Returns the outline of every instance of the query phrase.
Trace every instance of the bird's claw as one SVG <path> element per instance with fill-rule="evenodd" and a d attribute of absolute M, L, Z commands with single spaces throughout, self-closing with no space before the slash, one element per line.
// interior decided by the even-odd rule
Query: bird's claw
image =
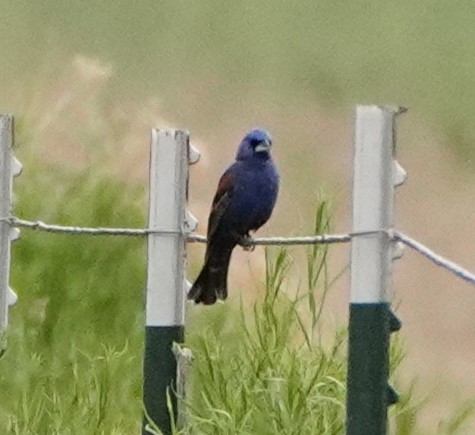
<path fill-rule="evenodd" d="M 241 236 L 239 240 L 239 243 L 242 247 L 244 251 L 246 251 L 251 252 L 255 250 L 254 240 L 251 235 L 246 234 L 248 235 Z"/>

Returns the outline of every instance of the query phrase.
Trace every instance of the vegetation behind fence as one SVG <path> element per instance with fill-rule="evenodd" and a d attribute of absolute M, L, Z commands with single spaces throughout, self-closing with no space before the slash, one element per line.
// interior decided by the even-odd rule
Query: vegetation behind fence
<path fill-rule="evenodd" d="M 143 305 L 145 266 L 145 247 L 142 239 L 116 237 L 108 239 L 30 232 L 14 245 L 12 280 L 21 302 L 11 311 L 8 350 L 0 361 L 0 427 L 9 433 L 68 434 L 123 434 L 139 431 L 142 413 L 141 392 L 143 337 Z M 265 281 L 253 283 L 257 297 L 254 310 L 233 305 L 220 306 L 211 313 L 197 310 L 190 319 L 187 340 L 195 353 L 191 394 L 187 401 L 190 426 L 207 434 L 236 429 L 240 433 L 275 433 L 276 428 L 288 427 L 288 433 L 296 433 L 297 428 L 308 428 L 311 433 L 342 433 L 344 425 L 345 336 L 337 329 L 328 346 L 320 346 L 318 312 L 329 283 L 325 265 L 326 246 L 313 246 L 308 248 L 309 264 L 306 283 L 301 289 L 299 303 L 294 302 L 295 289 L 289 288 L 284 277 L 292 266 L 287 255 L 278 248 L 270 248 Z M 116 180 L 103 175 L 100 168 L 92 166 L 86 171 L 75 171 L 35 164 L 34 157 L 22 161 L 29 169 L 16 183 L 17 198 L 16 213 L 26 217 L 33 216 L 60 224 L 79 221 L 85 225 L 144 227 L 143 196 L 139 188 L 127 187 Z M 409 394 L 393 412 L 399 434 L 422 433 L 415 428 L 415 405 Z M 326 224 L 320 209 L 316 230 L 321 232 Z"/>

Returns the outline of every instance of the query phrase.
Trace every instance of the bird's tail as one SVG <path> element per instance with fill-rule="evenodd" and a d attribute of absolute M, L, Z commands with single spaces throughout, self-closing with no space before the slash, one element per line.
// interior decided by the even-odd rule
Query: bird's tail
<path fill-rule="evenodd" d="M 206 256 L 206 261 L 198 277 L 189 292 L 187 296 L 189 300 L 193 300 L 197 303 L 202 303 L 205 305 L 212 305 L 219 299 L 223 300 L 227 298 L 227 280 L 228 270 L 232 252 L 234 245 L 231 248 L 223 249 L 216 253 L 212 252 Z"/>

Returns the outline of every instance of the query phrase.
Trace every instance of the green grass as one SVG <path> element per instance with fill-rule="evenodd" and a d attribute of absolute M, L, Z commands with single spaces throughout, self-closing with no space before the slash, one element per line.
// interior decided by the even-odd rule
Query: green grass
<path fill-rule="evenodd" d="M 140 400 L 141 396 L 142 309 L 144 292 L 144 244 L 141 240 L 126 238 L 100 238 L 39 233 L 24 231 L 21 240 L 14 245 L 13 256 L 12 281 L 21 301 L 12 309 L 7 351 L 1 362 L 0 425 L 4 433 L 33 434 L 130 433 L 136 431 L 141 410 Z M 141 196 L 137 189 L 129 189 L 117 182 L 100 176 L 96 167 L 85 173 L 71 170 L 65 171 L 58 167 L 46 167 L 34 170 L 35 162 L 30 159 L 24 163 L 29 171 L 17 182 L 19 202 L 15 208 L 18 215 L 66 224 L 143 226 L 143 212 L 136 199 Z"/>
<path fill-rule="evenodd" d="M 142 416 L 141 388 L 145 260 L 144 241 L 139 239 L 48 234 L 25 230 L 13 250 L 12 284 L 21 299 L 11 313 L 7 350 L 0 361 L 0 432 L 21 435 L 138 434 Z M 190 371 L 188 396 L 180 402 L 187 415 L 188 429 L 177 428 L 176 433 L 211 434 L 342 434 L 344 429 L 346 334 L 344 329 L 332 331 L 330 340 L 321 340 L 325 298 L 337 274 L 327 271 L 327 246 L 314 246 L 307 250 L 307 274 L 298 289 L 292 289 L 285 280 L 293 264 L 286 250 L 269 249 L 266 254 L 266 273 L 261 282 L 250 283 L 258 294 L 252 306 L 222 304 L 212 308 L 189 307 L 186 342 L 195 355 Z M 144 193 L 100 173 L 100 168 L 92 166 L 86 171 L 47 166 L 31 157 L 23 161 L 28 170 L 16 183 L 18 202 L 14 209 L 19 216 L 66 224 L 143 227 Z M 421 434 L 417 427 L 417 405 L 408 393 L 392 412 L 393 427 L 398 435 Z M 326 205 L 323 201 L 316 214 L 315 233 L 330 231 Z M 446 425 L 446 433 L 456 433 L 472 410 L 461 409 Z M 393 354 L 393 367 L 400 361 L 401 352 Z"/>
<path fill-rule="evenodd" d="M 190 425 L 199 433 L 222 434 L 263 434 L 342 433 L 344 424 L 345 379 L 344 334 L 337 332 L 331 345 L 327 347 L 320 346 L 310 340 L 312 316 L 307 317 L 310 299 L 307 292 L 295 298 L 285 295 L 284 283 L 288 265 L 287 251 L 281 250 L 274 254 L 276 258 L 270 259 L 271 254 L 267 252 L 267 274 L 264 288 L 252 310 L 243 307 L 237 312 L 234 308 L 220 307 L 217 317 L 200 321 L 201 334 L 190 337 L 190 345 L 195 354 L 195 363 L 191 374 Z M 303 305 L 307 308 L 302 312 Z"/>

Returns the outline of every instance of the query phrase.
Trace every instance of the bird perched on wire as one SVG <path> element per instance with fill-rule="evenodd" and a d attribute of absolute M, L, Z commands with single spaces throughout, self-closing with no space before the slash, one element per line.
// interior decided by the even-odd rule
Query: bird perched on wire
<path fill-rule="evenodd" d="M 214 304 L 218 298 L 223 300 L 227 298 L 227 279 L 229 264 L 234 247 L 239 243 L 244 244 L 250 240 L 250 231 L 255 231 L 268 221 L 273 210 L 277 197 L 279 186 L 279 175 L 270 153 L 272 142 L 271 136 L 264 130 L 257 129 L 249 132 L 240 143 L 236 156 L 236 160 L 224 173 L 219 181 L 217 191 L 213 200 L 208 222 L 207 243 L 204 266 L 188 294 L 188 299 L 207 305 Z"/>

